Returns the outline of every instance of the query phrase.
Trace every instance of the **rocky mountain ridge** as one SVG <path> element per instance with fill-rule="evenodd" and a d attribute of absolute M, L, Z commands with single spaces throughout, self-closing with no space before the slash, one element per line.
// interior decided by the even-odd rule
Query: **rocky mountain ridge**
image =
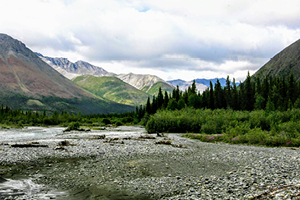
<path fill-rule="evenodd" d="M 78 76 L 84 75 L 103 76 L 115 76 L 116 74 L 109 72 L 108 72 L 102 68 L 97 66 L 95 66 L 87 62 L 81 60 L 74 63 L 70 61 L 66 58 L 55 58 L 44 56 L 40 53 L 36 53 L 42 60 L 48 64 L 67 78 L 72 79 Z"/>
<path fill-rule="evenodd" d="M 118 78 L 127 83 L 131 85 L 140 90 L 144 91 L 148 93 L 153 86 L 157 83 L 159 83 L 159 82 L 164 84 L 171 89 L 175 88 L 173 86 L 162 79 L 154 75 L 148 75 L 150 74 L 145 75 L 141 74 L 136 74 L 130 73 L 128 74 L 121 74 L 117 75 Z"/>

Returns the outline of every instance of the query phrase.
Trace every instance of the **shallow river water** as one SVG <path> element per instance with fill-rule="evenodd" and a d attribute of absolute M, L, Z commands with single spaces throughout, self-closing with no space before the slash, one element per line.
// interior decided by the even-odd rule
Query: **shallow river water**
<path fill-rule="evenodd" d="M 71 140 L 75 138 L 76 140 L 85 139 L 97 135 L 104 135 L 110 138 L 138 137 L 145 132 L 144 128 L 138 127 L 129 127 L 107 128 L 104 130 L 88 132 L 70 132 L 64 133 L 65 128 L 61 127 L 26 127 L 22 129 L 4 129 L 0 130 L 0 144 L 9 145 L 19 143 L 27 144 L 32 142 L 45 143 L 63 141 L 61 140 L 66 139 Z M 41 174 L 36 174 L 36 177 L 27 178 L 20 174 L 16 174 L 9 178 L 3 178 L 1 177 L 6 174 L 0 174 L 0 200 L 9 199 L 30 199 L 34 198 L 39 199 L 73 199 L 68 197 L 68 192 L 59 190 L 59 188 L 55 189 L 50 189 L 44 185 L 35 183 L 34 179 L 40 178 Z M 20 154 L 22 150 L 26 150 L 24 148 L 20 148 Z M 0 150 L 0 158 L 2 153 Z"/>

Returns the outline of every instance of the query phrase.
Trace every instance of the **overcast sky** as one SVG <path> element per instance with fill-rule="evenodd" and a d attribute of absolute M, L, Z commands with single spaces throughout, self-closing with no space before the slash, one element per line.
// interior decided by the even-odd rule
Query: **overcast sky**
<path fill-rule="evenodd" d="M 294 0 L 142 0 L 19 0 L 1 0 L 0 15 L 0 32 L 5 33 L 25 43 L 32 50 L 53 57 L 65 57 L 72 61 L 83 60 L 114 73 L 132 73 L 153 74 L 167 80 L 177 79 L 190 80 L 197 78 L 219 78 L 229 76 L 239 81 L 244 80 L 249 70 L 251 75 L 277 53 L 300 38 L 300 0 Z"/>

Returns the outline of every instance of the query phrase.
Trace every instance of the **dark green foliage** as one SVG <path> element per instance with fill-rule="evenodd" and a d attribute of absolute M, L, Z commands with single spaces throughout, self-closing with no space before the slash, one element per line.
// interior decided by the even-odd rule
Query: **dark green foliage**
<path fill-rule="evenodd" d="M 106 125 L 111 124 L 111 120 L 110 120 L 107 118 L 103 118 L 102 120 L 102 124 L 103 123 Z"/>
<path fill-rule="evenodd" d="M 170 99 L 168 103 L 167 110 L 173 110 L 177 109 L 177 104 L 176 99 L 172 99 L 174 98 Z"/>
<path fill-rule="evenodd" d="M 182 98 L 178 101 L 177 105 L 177 109 L 181 110 L 181 109 L 185 108 L 186 104 L 184 99 Z"/>

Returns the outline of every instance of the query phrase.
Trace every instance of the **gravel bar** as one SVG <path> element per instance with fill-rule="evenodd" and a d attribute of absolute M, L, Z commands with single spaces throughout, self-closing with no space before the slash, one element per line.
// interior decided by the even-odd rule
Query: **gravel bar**
<path fill-rule="evenodd" d="M 41 186 L 39 190 L 29 192 L 17 190 L 9 195 L 2 193 L 0 184 L 0 199 L 119 199 L 227 199 L 300 199 L 300 179 L 299 174 L 300 158 L 299 149 L 283 148 L 270 148 L 240 145 L 232 145 L 220 143 L 206 143 L 181 137 L 181 134 L 167 134 L 160 138 L 156 134 L 148 135 L 143 127 L 119 127 L 87 132 L 78 132 L 74 131 L 67 133 L 62 132 L 50 138 L 35 139 L 16 141 L 7 141 L 0 144 L 0 180 L 18 180 L 29 179 L 33 183 Z M 25 144 L 33 144 L 33 147 L 19 148 L 12 147 L 13 144 Z"/>

